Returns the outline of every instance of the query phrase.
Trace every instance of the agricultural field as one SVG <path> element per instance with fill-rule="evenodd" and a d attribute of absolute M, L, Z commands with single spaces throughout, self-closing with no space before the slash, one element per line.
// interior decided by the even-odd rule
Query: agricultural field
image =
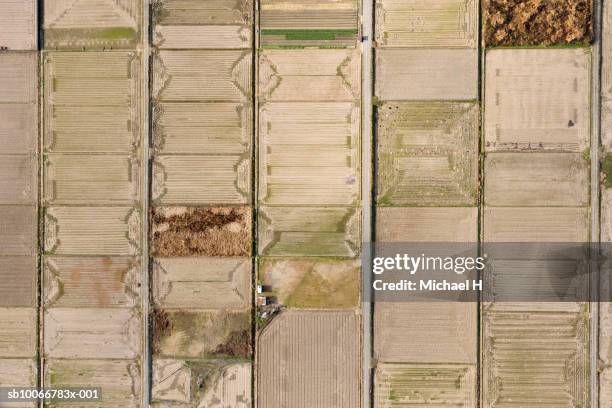
<path fill-rule="evenodd" d="M 336 207 L 319 208 L 307 207 L 260 207 L 258 217 L 259 256 L 317 256 L 354 257 L 359 254 L 361 241 L 360 231 L 361 213 L 360 208 Z"/>
<path fill-rule="evenodd" d="M 360 263 L 356 260 L 303 259 L 269 258 L 260 259 L 258 275 L 260 281 L 276 299 L 277 302 L 290 308 L 309 309 L 338 309 L 357 308 L 360 297 Z"/>
<path fill-rule="evenodd" d="M 55 0 L 44 2 L 44 28 L 45 49 L 95 50 L 135 48 L 140 38 L 142 19 L 142 0 Z"/>
<path fill-rule="evenodd" d="M 431 364 L 400 364 L 386 363 L 378 366 L 375 376 L 374 403 L 375 408 L 424 407 L 445 407 L 472 408 L 476 406 L 477 402 L 474 390 L 476 382 L 476 371 L 474 367 L 462 365 Z"/>
<path fill-rule="evenodd" d="M 36 287 L 37 279 L 35 273 L 37 267 L 35 257 L 31 256 L 6 256 L 2 255 L 0 258 L 0 279 L 4 282 L 0 289 L 0 307 L 36 307 Z"/>
<path fill-rule="evenodd" d="M 477 305 L 469 302 L 460 302 L 456 303 L 446 302 L 410 302 L 406 303 L 396 302 L 383 302 L 375 305 L 374 322 L 375 341 L 374 348 L 375 358 L 381 362 L 410 363 L 429 363 L 476 364 L 477 358 Z M 410 336 L 405 335 L 410 332 Z"/>
<path fill-rule="evenodd" d="M 409 1 L 395 0 L 376 0 L 375 18 L 376 24 L 376 45 L 382 47 L 414 47 L 475 48 L 477 44 L 478 20 L 478 0 Z"/>
<path fill-rule="evenodd" d="M 185 102 L 213 100 L 226 101 L 247 101 L 251 96 L 252 68 L 252 56 L 250 50 L 159 50 L 153 55 L 152 68 L 152 83 L 151 94 L 152 98 L 158 101 L 181 101 Z"/>
<path fill-rule="evenodd" d="M 6 358 L 30 358 L 36 356 L 37 318 L 37 312 L 35 308 L 0 308 L 0 360 Z"/>
<path fill-rule="evenodd" d="M 589 223 L 588 209 L 584 208 L 558 207 L 501 207 L 499 208 L 485 208 L 483 212 L 483 239 L 487 242 L 584 242 L 588 241 Z"/>
<path fill-rule="evenodd" d="M 399 100 L 414 100 L 418 101 L 441 100 L 476 100 L 478 93 L 478 51 L 474 49 L 404 49 L 382 48 L 376 54 L 376 71 L 375 94 L 380 100 L 390 101 Z"/>
<path fill-rule="evenodd" d="M 219 207 L 215 208 L 195 207 L 154 207 L 151 214 L 151 247 L 152 255 L 156 257 L 199 256 L 249 256 L 251 252 L 251 210 L 247 207 Z"/>
<path fill-rule="evenodd" d="M 494 313 L 484 315 L 483 386 L 483 406 L 488 408 L 498 406 L 500 401 L 511 401 L 517 405 L 529 405 L 536 401 L 555 401 L 556 406 L 578 407 L 587 404 L 588 386 L 588 325 L 582 314 Z"/>
<path fill-rule="evenodd" d="M 350 100 L 358 100 L 360 96 L 360 75 L 361 61 L 359 51 L 351 49 L 345 50 L 326 50 L 311 49 L 307 50 L 262 50 L 259 55 L 259 100 L 264 101 L 325 101 L 336 102 Z"/>
<path fill-rule="evenodd" d="M 382 206 L 394 205 L 413 206 L 467 206 L 476 204 L 478 173 L 478 106 L 469 103 L 433 102 L 431 103 L 385 103 L 378 108 L 378 190 L 377 205 Z"/>
<path fill-rule="evenodd" d="M 44 297 L 44 306 L 49 307 L 71 308 L 88 307 L 99 307 L 103 308 L 120 307 L 138 307 L 141 299 L 140 291 L 142 276 L 142 268 L 137 257 L 57 257 L 46 257 L 43 269 Z"/>
<path fill-rule="evenodd" d="M 517 2 L 501 0 L 483 0 L 482 4 L 483 12 L 483 33 L 484 41 L 487 47 L 520 46 L 589 45 L 593 34 L 592 20 L 593 0 L 555 0 L 545 1 L 539 0 L 527 2 Z"/>
<path fill-rule="evenodd" d="M 19 359 L 0 359 L 0 385 L 11 387 L 34 387 L 37 382 L 37 368 L 36 364 L 33 360 Z M 38 406 L 34 401 L 30 403 L 25 403 L 5 404 L 6 407 L 22 407 L 33 408 Z"/>
<path fill-rule="evenodd" d="M 94 360 L 49 360 L 45 366 L 45 382 L 48 387 L 56 388 L 71 387 L 90 387 L 92 383 L 102 388 L 102 400 L 96 403 L 96 407 L 103 408 L 114 408 L 118 407 L 135 408 L 140 407 L 140 395 L 142 391 L 141 368 L 137 363 L 117 359 Z M 53 408 L 67 405 L 51 402 L 46 406 Z"/>
<path fill-rule="evenodd" d="M 486 156 L 484 167 L 485 174 L 487 179 L 485 191 L 485 205 L 490 207 L 509 206 L 551 206 L 583 207 L 589 205 L 589 164 L 582 154 L 576 153 L 534 153 L 491 153 Z"/>
<path fill-rule="evenodd" d="M 259 164 L 259 200 L 262 205 L 356 205 L 359 199 L 360 189 L 360 148 L 359 105 L 351 102 L 273 102 L 263 104 L 260 109 Z"/>
<path fill-rule="evenodd" d="M 0 16 L 0 47 L 5 47 L 9 50 L 35 50 L 37 47 L 37 16 L 38 12 L 37 5 L 37 0 L 0 0 L 0 7 L 1 11 Z"/>
<path fill-rule="evenodd" d="M 222 408 L 226 407 L 251 408 L 251 369 L 250 364 L 215 360 L 204 361 L 165 359 L 155 359 L 153 369 L 153 378 L 154 386 L 152 390 L 152 407 L 157 408 L 175 406 Z"/>
<path fill-rule="evenodd" d="M 477 228 L 478 210 L 474 207 L 379 207 L 377 211 L 376 236 L 379 242 L 476 242 L 478 232 Z"/>
<path fill-rule="evenodd" d="M 153 261 L 152 280 L 152 289 L 153 301 L 156 305 L 165 309 L 246 309 L 250 308 L 251 292 L 251 276 L 252 270 L 250 258 L 180 257 L 174 258 L 157 258 Z"/>
<path fill-rule="evenodd" d="M 159 49 L 217 49 L 251 48 L 252 40 L 253 5 L 251 0 L 216 0 L 203 2 L 198 0 L 157 0 L 152 3 L 152 11 L 153 35 L 152 44 Z"/>
<path fill-rule="evenodd" d="M 587 49 L 576 48 L 571 49 L 504 49 L 487 51 L 486 58 L 484 133 L 487 150 L 545 150 L 583 152 L 589 146 L 590 122 L 590 55 Z"/>
<path fill-rule="evenodd" d="M 234 311 L 220 310 L 198 311 L 156 309 L 153 313 L 153 334 L 152 347 L 156 357 L 178 358 L 200 358 L 213 359 L 217 358 L 234 359 L 249 359 L 251 354 L 251 320 L 249 311 Z"/>
<path fill-rule="evenodd" d="M 318 47 L 352 47 L 356 46 L 358 32 L 359 10 L 359 2 L 355 0 L 300 0 L 296 1 L 280 0 L 263 0 L 261 4 L 260 19 L 260 41 L 262 48 L 295 48 Z"/>
<path fill-rule="evenodd" d="M 257 378 L 258 406 L 262 408 L 274 408 L 285 406 L 297 408 L 318 407 L 341 408 L 353 408 L 360 405 L 360 326 L 359 317 L 354 311 L 285 311 L 271 321 L 263 330 L 258 339 L 258 369 Z"/>

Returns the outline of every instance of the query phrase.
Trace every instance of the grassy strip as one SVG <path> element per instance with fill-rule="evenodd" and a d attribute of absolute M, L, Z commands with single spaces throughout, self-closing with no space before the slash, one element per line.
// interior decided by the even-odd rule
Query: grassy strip
<path fill-rule="evenodd" d="M 287 40 L 328 40 L 330 41 L 335 40 L 339 37 L 343 37 L 356 35 L 358 31 L 357 29 L 262 29 L 261 34 L 265 36 L 267 35 L 274 36 L 283 36 Z"/>

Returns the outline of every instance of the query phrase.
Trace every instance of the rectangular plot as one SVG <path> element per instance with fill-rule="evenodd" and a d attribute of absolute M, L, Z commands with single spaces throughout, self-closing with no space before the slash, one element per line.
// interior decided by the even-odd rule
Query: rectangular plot
<path fill-rule="evenodd" d="M 374 397 L 374 407 L 379 408 L 410 407 L 444 407 L 475 408 L 477 404 L 475 388 L 477 383 L 475 367 L 463 365 L 433 364 L 391 364 L 379 364 L 375 374 Z"/>
<path fill-rule="evenodd" d="M 32 103 L 25 104 L 9 103 L 0 103 L 0 154 L 32 154 L 36 153 L 38 128 L 38 110 L 36 104 Z"/>
<path fill-rule="evenodd" d="M 35 50 L 37 47 L 37 0 L 0 0 L 0 9 L 3 11 L 0 14 L 0 44 L 10 50 Z"/>
<path fill-rule="evenodd" d="M 475 205 L 478 186 L 478 147 L 479 129 L 478 104 L 433 102 L 421 103 L 383 104 L 378 110 L 378 195 L 377 199 L 378 205 L 434 206 Z"/>
<path fill-rule="evenodd" d="M 33 204 L 37 199 L 37 178 L 38 170 L 37 161 L 35 157 L 23 155 L 0 155 L 0 204 Z"/>
<path fill-rule="evenodd" d="M 37 77 L 38 69 L 37 65 L 38 57 L 36 52 L 29 52 L 25 53 L 4 53 L 0 54 L 0 88 L 2 91 L 0 94 L 0 103 L 36 104 L 37 99 L 37 87 L 38 82 Z"/>
<path fill-rule="evenodd" d="M 25 358 L 36 356 L 37 332 L 37 312 L 35 308 L 0 308 L 0 358 L 4 357 L 15 358 Z"/>
<path fill-rule="evenodd" d="M 576 153 L 491 153 L 486 156 L 484 171 L 486 175 L 485 192 L 485 205 L 492 206 L 587 206 L 589 202 L 589 165 L 582 154 Z"/>
<path fill-rule="evenodd" d="M 387 47 L 466 47 L 475 48 L 478 29 L 478 0 L 440 0 L 434 1 L 412 0 L 376 0 L 376 42 L 378 46 Z"/>
<path fill-rule="evenodd" d="M 136 307 L 140 306 L 141 277 L 142 271 L 137 258 L 99 257 L 46 257 L 43 265 L 44 281 L 44 302 L 46 308 L 55 307 L 73 308 L 84 307 Z"/>
<path fill-rule="evenodd" d="M 158 103 L 153 106 L 153 140 L 155 151 L 159 154 L 234 154 L 239 155 L 249 152 L 253 127 L 252 121 L 253 111 L 250 104 L 210 102 L 206 103 Z"/>
<path fill-rule="evenodd" d="M 555 150 L 581 152 L 589 146 L 590 134 L 590 54 L 586 49 L 576 48 L 574 49 L 533 49 L 489 50 L 486 57 L 485 102 L 484 132 L 487 150 Z"/>
<path fill-rule="evenodd" d="M 379 242 L 477 242 L 478 226 L 478 209 L 474 207 L 450 207 L 446 208 L 408 207 L 378 207 L 377 211 L 376 234 Z"/>
<path fill-rule="evenodd" d="M 33 256 L 0 256 L 0 281 L 3 283 L 0 286 L 0 307 L 11 307 L 9 306 L 21 307 L 36 306 L 37 259 Z"/>
<path fill-rule="evenodd" d="M 96 402 L 95 406 L 101 408 L 115 408 L 119 407 L 136 408 L 141 406 L 142 391 L 141 384 L 141 368 L 137 362 L 121 360 L 66 360 L 46 359 L 44 369 L 45 383 L 47 387 L 58 389 L 69 387 L 88 387 L 95 386 L 101 388 L 102 399 Z M 50 405 L 56 407 L 63 404 L 54 404 Z"/>
<path fill-rule="evenodd" d="M 251 256 L 252 236 L 251 230 L 252 218 L 251 207 L 153 207 L 151 215 L 151 254 L 156 257 L 212 256 L 217 257 L 240 256 Z"/>
<path fill-rule="evenodd" d="M 260 21 L 261 29 L 260 40 L 263 47 L 311 47 L 315 46 L 336 47 L 348 47 L 355 46 L 357 39 L 359 15 L 359 3 L 354 0 L 321 0 L 315 1 L 301 0 L 297 1 L 275 0 L 266 0 L 261 3 Z"/>
<path fill-rule="evenodd" d="M 219 50 L 211 51 L 175 51 L 161 50 L 152 57 L 152 86 L 151 93 L 153 98 L 162 101 L 248 101 L 251 94 L 251 79 L 252 60 L 250 51 Z"/>
<path fill-rule="evenodd" d="M 515 207 L 513 208 L 485 208 L 483 214 L 483 239 L 487 242 L 588 242 L 589 225 L 589 214 L 587 208 Z"/>
<path fill-rule="evenodd" d="M 374 318 L 374 352 L 378 362 L 413 363 L 455 363 L 476 364 L 477 356 L 477 341 L 478 337 L 477 326 L 477 304 L 465 302 L 437 302 L 431 303 L 418 301 L 405 303 L 395 302 L 382 302 L 376 304 Z M 405 335 L 411 333 L 409 337 Z"/>
<path fill-rule="evenodd" d="M 328 101 L 357 100 L 360 95 L 360 72 L 361 62 L 359 50 L 264 50 L 259 56 L 259 98 L 268 101 Z"/>
<path fill-rule="evenodd" d="M 251 355 L 251 317 L 249 311 L 193 311 L 156 309 L 153 313 L 153 336 L 152 345 L 154 355 L 159 356 L 193 358 L 211 358 L 249 359 Z"/>
<path fill-rule="evenodd" d="M 356 260 L 331 260 L 323 258 L 316 259 L 261 258 L 258 271 L 258 279 L 266 288 L 279 304 L 292 308 L 311 309 L 349 309 L 358 307 L 360 296 L 360 263 Z"/>
<path fill-rule="evenodd" d="M 251 364 L 247 363 L 218 360 L 188 360 L 166 359 L 153 359 L 152 392 L 153 407 L 166 407 L 185 404 L 192 404 L 190 406 L 219 407 L 246 408 L 251 407 Z M 201 382 L 200 378 L 209 378 L 213 381 Z"/>
<path fill-rule="evenodd" d="M 588 402 L 588 333 L 587 322 L 582 314 L 564 313 L 491 313 L 484 316 L 483 363 L 483 406 L 487 408 L 502 407 L 548 407 L 554 401 L 554 406 L 565 407 L 582 407 Z"/>
<path fill-rule="evenodd" d="M 250 307 L 251 273 L 251 263 L 249 258 L 210 258 L 158 258 L 153 261 L 152 296 L 155 304 L 167 309 L 171 308 L 192 309 L 245 309 Z"/>
<path fill-rule="evenodd" d="M 253 5 L 251 0 L 218 0 L 202 2 L 195 0 L 164 0 L 155 4 L 152 10 L 152 19 L 154 27 L 152 44 L 161 49 L 217 48 L 227 49 L 234 48 L 251 48 L 252 42 L 252 23 Z"/>
<path fill-rule="evenodd" d="M 259 202 L 271 205 L 351 205 L 357 202 L 360 192 L 360 144 L 359 140 L 360 108 L 353 103 L 345 102 L 328 103 L 268 103 L 262 106 L 260 113 L 259 127 L 261 131 L 260 137 Z"/>
<path fill-rule="evenodd" d="M 140 162 L 135 157 L 112 155 L 62 155 L 50 154 L 45 157 L 44 166 L 44 199 L 47 204 L 136 204 L 140 197 Z"/>
<path fill-rule="evenodd" d="M 478 53 L 476 49 L 379 49 L 376 55 L 376 75 L 375 92 L 377 97 L 383 100 L 473 100 L 477 98 L 478 90 Z"/>
<path fill-rule="evenodd" d="M 361 212 L 359 208 L 274 207 L 261 207 L 259 211 L 258 226 L 259 254 L 263 256 L 338 256 L 353 257 L 359 255 L 361 238 L 360 232 Z"/>
<path fill-rule="evenodd" d="M 135 150 L 140 142 L 139 106 L 140 80 L 139 74 L 140 62 L 134 53 L 126 52 L 96 52 L 80 53 L 65 52 L 61 53 L 46 53 L 45 58 L 45 83 L 53 86 L 45 86 L 44 133 L 45 149 L 54 152 L 106 152 L 127 153 Z"/>
<path fill-rule="evenodd" d="M 284 405 L 293 408 L 328 407 L 341 408 L 353 408 L 361 405 L 360 329 L 360 320 L 358 315 L 351 311 L 284 311 L 272 320 L 261 332 L 258 344 L 257 378 L 258 408 L 276 408 Z"/>
<path fill-rule="evenodd" d="M 65 255 L 135 255 L 139 253 L 141 246 L 141 214 L 135 207 L 50 207 L 45 210 L 45 238 L 44 249 L 48 254 Z"/>
<path fill-rule="evenodd" d="M 28 255 L 32 256 L 36 254 L 37 234 L 37 210 L 35 206 L 0 205 L 0 255 Z"/>
<path fill-rule="evenodd" d="M 72 359 L 99 358 L 135 359 L 140 355 L 142 338 L 141 329 L 142 324 L 141 317 L 137 311 L 132 309 L 88 308 L 50 308 L 45 311 L 44 322 L 45 326 L 44 337 L 44 353 L 47 358 L 68 358 Z"/>
<path fill-rule="evenodd" d="M 33 359 L 0 359 L 0 385 L 3 387 L 36 387 L 37 384 L 38 372 L 37 362 Z M 16 402 L 12 403 L 6 402 L 2 402 L 2 408 L 33 408 L 38 407 L 37 402 Z"/>
<path fill-rule="evenodd" d="M 226 155 L 222 156 L 210 155 L 198 155 L 162 156 L 158 155 L 154 160 L 152 178 L 153 178 L 152 197 L 154 202 L 165 205 L 172 204 L 189 204 L 193 205 L 204 204 L 248 204 L 251 190 L 250 159 L 247 155 Z"/>
<path fill-rule="evenodd" d="M 142 0 L 54 0 L 44 2 L 44 12 L 45 48 L 56 48 L 81 50 L 88 49 L 102 49 L 135 48 L 139 40 L 142 17 Z"/>

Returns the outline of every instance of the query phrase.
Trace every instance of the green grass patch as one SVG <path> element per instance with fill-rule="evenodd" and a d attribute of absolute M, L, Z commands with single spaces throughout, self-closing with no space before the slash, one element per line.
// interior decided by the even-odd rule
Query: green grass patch
<path fill-rule="evenodd" d="M 601 172 L 603 173 L 604 177 L 603 183 L 606 188 L 612 188 L 612 155 L 609 155 L 605 157 L 601 163 Z"/>
<path fill-rule="evenodd" d="M 299 41 L 299 40 L 306 41 L 310 40 L 327 41 L 331 41 L 335 40 L 339 37 L 347 37 L 356 35 L 358 31 L 357 29 L 264 29 L 260 31 L 262 35 L 277 36 L 283 36 L 286 40 Z"/>
<path fill-rule="evenodd" d="M 100 39 L 111 41 L 125 39 L 129 39 L 135 37 L 136 31 L 131 28 L 116 27 L 112 28 L 102 29 L 98 35 Z"/>

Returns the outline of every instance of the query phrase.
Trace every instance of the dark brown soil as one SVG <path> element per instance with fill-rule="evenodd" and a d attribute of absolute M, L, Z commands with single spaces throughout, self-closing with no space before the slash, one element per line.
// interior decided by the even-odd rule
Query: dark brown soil
<path fill-rule="evenodd" d="M 224 343 L 220 345 L 215 349 L 214 354 L 221 355 L 225 355 L 235 357 L 249 358 L 250 354 L 250 333 L 245 330 L 241 331 L 234 331 L 228 336 L 228 340 Z"/>
<path fill-rule="evenodd" d="M 156 346 L 158 345 L 160 339 L 164 337 L 171 329 L 171 323 L 169 319 L 168 314 L 164 310 L 158 309 L 154 309 L 151 315 L 151 324 L 153 336 L 152 349 L 153 354 L 157 354 L 158 351 Z"/>
<path fill-rule="evenodd" d="M 250 256 L 252 239 L 251 234 L 251 215 L 249 207 L 211 208 L 179 208 L 160 207 L 152 209 L 152 249 L 155 256 Z"/>
<path fill-rule="evenodd" d="M 582 44 L 590 43 L 592 32 L 592 0 L 484 0 L 484 38 L 487 46 L 540 46 Z"/>

